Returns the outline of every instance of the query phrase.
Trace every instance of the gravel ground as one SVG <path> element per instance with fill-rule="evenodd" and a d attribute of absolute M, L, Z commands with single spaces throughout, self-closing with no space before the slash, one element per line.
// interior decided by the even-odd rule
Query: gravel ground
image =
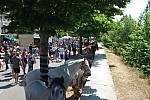
<path fill-rule="evenodd" d="M 122 61 L 121 57 L 118 56 L 112 53 L 111 51 L 104 47 L 104 48 L 108 61 L 111 71 L 111 72 L 115 87 L 116 95 L 118 99 L 119 100 L 150 100 L 150 85 L 148 84 L 148 80 L 143 78 L 143 75 L 138 71 L 134 68 L 127 65 Z"/>

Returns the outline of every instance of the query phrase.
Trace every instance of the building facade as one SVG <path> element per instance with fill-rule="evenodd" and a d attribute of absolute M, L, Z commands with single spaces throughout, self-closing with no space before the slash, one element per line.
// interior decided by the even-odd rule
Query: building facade
<path fill-rule="evenodd" d="M 2 28 L 4 26 L 8 26 L 10 22 L 11 21 L 7 18 L 7 14 L 0 14 L 0 34 L 5 34 L 3 33 L 7 32 L 7 30 Z"/>

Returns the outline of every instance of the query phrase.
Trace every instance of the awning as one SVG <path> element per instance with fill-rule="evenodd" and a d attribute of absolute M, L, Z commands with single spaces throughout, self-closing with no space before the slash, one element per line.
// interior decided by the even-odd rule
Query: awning
<path fill-rule="evenodd" d="M 10 35 L 8 36 L 3 37 L 9 40 L 16 40 L 16 38 Z"/>
<path fill-rule="evenodd" d="M 64 36 L 61 38 L 66 39 L 73 38 L 70 36 Z"/>

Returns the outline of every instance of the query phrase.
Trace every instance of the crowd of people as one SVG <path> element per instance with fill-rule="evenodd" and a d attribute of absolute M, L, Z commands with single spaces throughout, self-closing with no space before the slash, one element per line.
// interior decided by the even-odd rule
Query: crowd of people
<path fill-rule="evenodd" d="M 53 62 L 54 61 L 58 62 L 63 60 L 64 59 L 66 61 L 70 58 L 68 57 L 72 55 L 75 56 L 80 53 L 78 52 L 79 46 L 79 42 L 74 40 L 72 41 L 68 41 L 70 40 L 63 42 L 56 41 L 53 43 L 49 43 L 48 51 L 49 53 L 49 59 Z"/>
<path fill-rule="evenodd" d="M 33 69 L 33 64 L 37 63 L 36 62 L 35 57 L 35 55 L 38 55 L 38 52 L 34 52 L 36 48 L 37 47 L 33 47 L 32 50 L 27 51 L 26 49 L 21 50 L 19 45 L 16 43 L 15 45 L 11 45 L 13 44 L 9 41 L 6 41 L 2 44 L 0 44 L 0 53 L 4 53 L 3 56 L 3 63 L 4 61 L 6 68 L 5 66 L 5 71 L 7 71 L 10 67 L 12 71 L 12 76 L 15 80 L 15 83 L 18 84 L 18 76 L 22 68 L 22 70 L 24 75 L 26 74 L 26 69 L 28 64 L 28 71 L 34 70 Z M 2 67 L 3 65 L 4 64 L 0 64 Z M 1 61 L 0 63 L 2 63 Z M 37 54 L 34 54 L 35 53 Z"/>
<path fill-rule="evenodd" d="M 49 43 L 48 49 L 49 53 L 49 58 L 51 61 L 51 62 L 55 61 L 58 62 L 63 60 L 64 58 L 65 62 L 69 59 L 70 56 L 78 56 L 80 53 L 80 44 L 79 40 L 74 39 L 70 39 L 71 38 L 67 39 L 68 40 L 62 42 L 56 41 L 52 43 Z M 97 41 L 95 40 L 90 41 L 92 42 L 87 41 L 87 39 L 85 39 L 82 43 L 82 49 L 87 50 L 87 47 L 90 51 L 88 52 L 91 52 L 92 58 L 92 60 L 93 58 L 94 60 L 95 52 L 98 48 Z"/>
<path fill-rule="evenodd" d="M 21 68 L 22 70 L 24 75 L 28 72 L 26 72 L 27 70 L 29 71 L 33 70 L 33 66 L 36 62 L 36 57 L 39 56 L 40 50 L 36 47 L 35 47 L 31 44 L 30 44 L 28 52 L 26 49 L 22 50 L 20 48 L 17 44 L 13 46 L 10 44 L 5 45 L 6 47 L 4 48 L 0 43 L 0 50 L 1 53 L 4 52 L 4 56 L 3 61 L 5 62 L 6 68 L 5 70 L 7 71 L 7 69 L 11 68 L 12 70 L 12 75 L 15 80 L 16 85 L 18 82 L 18 76 L 20 72 Z M 50 41 L 48 48 L 48 58 L 50 62 L 48 63 L 53 63 L 54 61 L 59 62 L 63 61 L 64 59 L 65 63 L 69 58 L 71 56 L 77 56 L 79 55 L 79 51 L 80 47 L 79 41 L 78 41 L 75 39 L 68 39 L 62 42 L 58 41 L 54 41 L 52 44 Z M 97 43 L 96 41 L 92 41 L 89 43 L 88 44 L 86 40 L 83 43 L 83 47 L 85 48 L 89 48 L 89 46 L 91 47 L 91 51 L 93 55 L 93 59 L 94 59 L 95 51 L 96 51 L 95 47 L 97 47 Z M 28 69 L 25 68 L 27 68 L 28 65 Z M 10 63 L 10 68 L 9 66 Z M 94 46 L 94 50 L 93 48 Z"/>

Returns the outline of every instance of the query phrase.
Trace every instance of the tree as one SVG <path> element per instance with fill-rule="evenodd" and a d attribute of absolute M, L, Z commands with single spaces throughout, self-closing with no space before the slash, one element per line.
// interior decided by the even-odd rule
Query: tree
<path fill-rule="evenodd" d="M 120 21 L 112 23 L 112 29 L 106 34 L 104 34 L 103 39 L 105 45 L 110 48 L 113 49 L 114 52 L 121 55 L 123 57 L 124 61 L 130 65 L 135 67 L 139 70 L 143 72 L 145 76 L 146 76 L 150 75 L 150 64 L 148 59 L 150 59 L 150 39 L 149 41 L 150 35 L 150 14 L 150 2 L 148 2 L 147 6 L 143 13 L 140 15 L 138 23 L 129 16 L 123 16 L 123 17 Z"/>
<path fill-rule="evenodd" d="M 50 33 L 50 35 L 55 34 L 57 29 L 75 29 L 77 26 L 76 22 L 77 23 L 86 18 L 88 19 L 92 15 L 97 11 L 98 14 L 104 14 L 108 17 L 110 17 L 118 14 L 122 14 L 122 10 L 119 8 L 123 8 L 127 5 L 126 4 L 130 2 L 130 0 L 89 0 L 91 1 L 83 0 L 1 0 L 0 2 L 0 6 L 1 10 L 2 8 L 4 9 L 0 11 L 9 12 L 9 17 L 11 18 L 12 22 L 17 23 L 16 25 L 16 29 L 31 30 L 37 29 L 39 30 L 40 38 L 40 51 L 41 49 L 40 56 L 40 63 L 41 79 L 48 84 L 48 78 L 47 71 L 48 73 L 47 52 L 47 46 L 48 46 L 47 42 L 48 38 L 48 34 L 46 33 Z"/>

